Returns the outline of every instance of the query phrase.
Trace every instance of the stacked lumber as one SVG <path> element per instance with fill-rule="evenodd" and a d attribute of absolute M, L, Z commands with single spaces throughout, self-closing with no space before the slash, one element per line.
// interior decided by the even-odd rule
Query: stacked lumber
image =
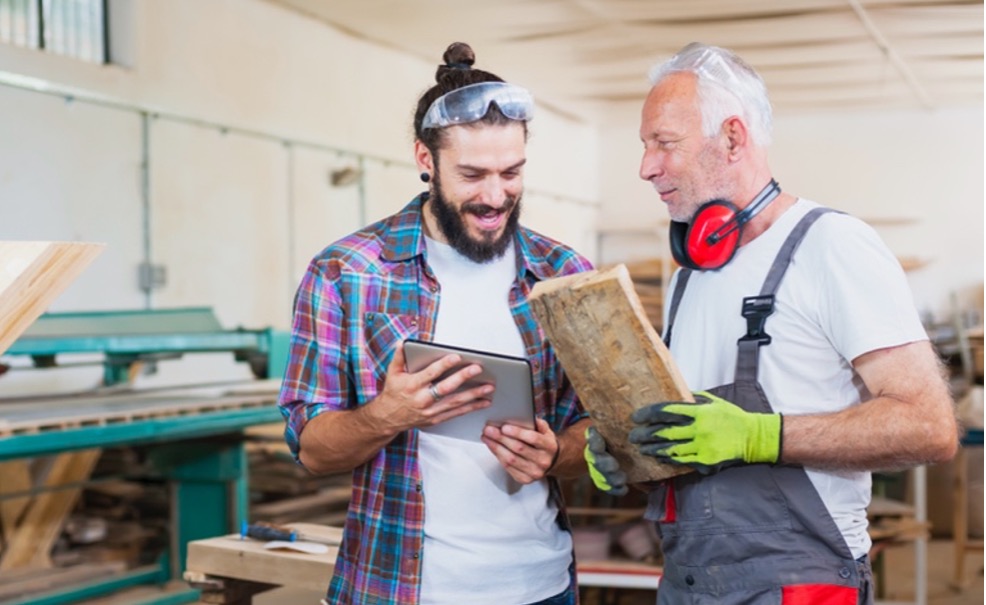
<path fill-rule="evenodd" d="M 159 479 L 127 480 L 109 477 L 140 473 L 139 455 L 129 448 L 86 450 L 27 460 L 17 460 L 0 463 L 0 490 L 9 497 L 0 500 L 0 531 L 3 537 L 0 546 L 0 601 L 10 598 L 29 598 L 32 593 L 49 591 L 116 575 L 156 560 L 168 545 L 170 503 L 167 483 Z"/>
<path fill-rule="evenodd" d="M 267 522 L 277 524 L 303 521 L 328 525 L 341 525 L 345 518 L 351 494 L 351 472 L 321 476 L 312 474 L 297 464 L 288 452 L 263 449 L 252 449 L 249 453 L 249 477 L 251 496 L 250 521 L 255 522 Z"/>
<path fill-rule="evenodd" d="M 250 474 L 250 491 L 262 493 L 270 497 L 293 497 L 314 493 L 324 488 L 339 486 L 341 479 L 335 475 L 315 475 L 302 468 L 289 453 L 263 451 L 250 451 L 248 455 Z M 345 478 L 349 477 L 350 473 L 345 473 Z"/>
<path fill-rule="evenodd" d="M 868 532 L 877 549 L 886 543 L 904 542 L 928 538 L 930 529 L 930 523 L 926 521 L 918 521 L 915 517 L 914 507 L 900 501 L 878 496 L 874 496 L 867 510 L 869 522 Z"/>
<path fill-rule="evenodd" d="M 129 569 L 155 558 L 167 547 L 171 506 L 167 484 L 158 480 L 142 481 L 117 479 L 97 482 L 87 486 L 77 507 L 68 520 L 63 535 L 67 548 L 54 557 L 59 565 L 101 562 L 119 562 Z M 128 452 L 128 450 L 108 450 L 111 455 L 117 451 Z"/>
<path fill-rule="evenodd" d="M 2 523 L 3 547 L 0 553 L 0 573 L 48 569 L 55 566 L 51 554 L 69 515 L 79 499 L 82 483 L 88 480 L 100 455 L 99 448 L 61 454 L 33 466 L 23 459 L 3 463 L 3 476 L 17 477 L 16 488 L 12 489 L 6 480 L 2 482 L 6 494 L 24 494 L 5 503 Z"/>

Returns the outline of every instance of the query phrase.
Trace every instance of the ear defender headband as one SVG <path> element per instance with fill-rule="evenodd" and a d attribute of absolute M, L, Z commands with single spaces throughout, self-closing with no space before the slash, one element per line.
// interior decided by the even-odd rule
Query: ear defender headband
<path fill-rule="evenodd" d="M 698 210 L 690 223 L 672 221 L 670 227 L 670 245 L 673 258 L 682 266 L 694 270 L 717 270 L 726 265 L 734 256 L 739 244 L 743 226 L 753 218 L 780 194 L 781 190 L 777 182 L 772 179 L 745 208 L 740 210 L 733 203 L 723 200 L 713 200 L 702 205 Z"/>

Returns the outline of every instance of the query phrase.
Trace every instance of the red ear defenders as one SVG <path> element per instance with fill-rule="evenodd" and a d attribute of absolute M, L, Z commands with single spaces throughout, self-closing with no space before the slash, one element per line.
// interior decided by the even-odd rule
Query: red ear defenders
<path fill-rule="evenodd" d="M 690 223 L 671 221 L 669 237 L 672 256 L 681 266 L 695 270 L 717 270 L 726 265 L 736 253 L 744 225 L 779 195 L 781 191 L 776 181 L 772 179 L 747 207 L 741 210 L 731 202 L 723 200 L 713 200 L 702 205 L 696 212 Z"/>

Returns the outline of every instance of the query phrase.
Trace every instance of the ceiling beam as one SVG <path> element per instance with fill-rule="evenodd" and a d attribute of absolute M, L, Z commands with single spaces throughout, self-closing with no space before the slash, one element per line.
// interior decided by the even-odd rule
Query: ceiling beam
<path fill-rule="evenodd" d="M 849 4 L 880 49 L 887 57 L 908 84 L 923 106 L 928 109 L 933 109 L 934 105 L 927 91 L 904 60 L 899 55 L 872 21 L 859 0 L 848 0 Z"/>

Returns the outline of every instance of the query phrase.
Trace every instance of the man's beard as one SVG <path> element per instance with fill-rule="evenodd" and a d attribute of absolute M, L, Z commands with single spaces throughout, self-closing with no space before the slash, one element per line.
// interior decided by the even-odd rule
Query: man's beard
<path fill-rule="evenodd" d="M 493 233 L 485 234 L 482 240 L 477 240 L 470 236 L 462 213 L 471 213 L 482 215 L 494 209 L 486 204 L 474 203 L 464 204 L 460 210 L 456 210 L 443 196 L 439 174 L 436 169 L 433 179 L 434 186 L 431 195 L 431 211 L 438 223 L 439 228 L 452 248 L 475 263 L 486 263 L 503 256 L 517 232 L 521 207 L 521 196 L 508 197 L 501 211 L 509 213 L 502 234 L 494 239 Z"/>

